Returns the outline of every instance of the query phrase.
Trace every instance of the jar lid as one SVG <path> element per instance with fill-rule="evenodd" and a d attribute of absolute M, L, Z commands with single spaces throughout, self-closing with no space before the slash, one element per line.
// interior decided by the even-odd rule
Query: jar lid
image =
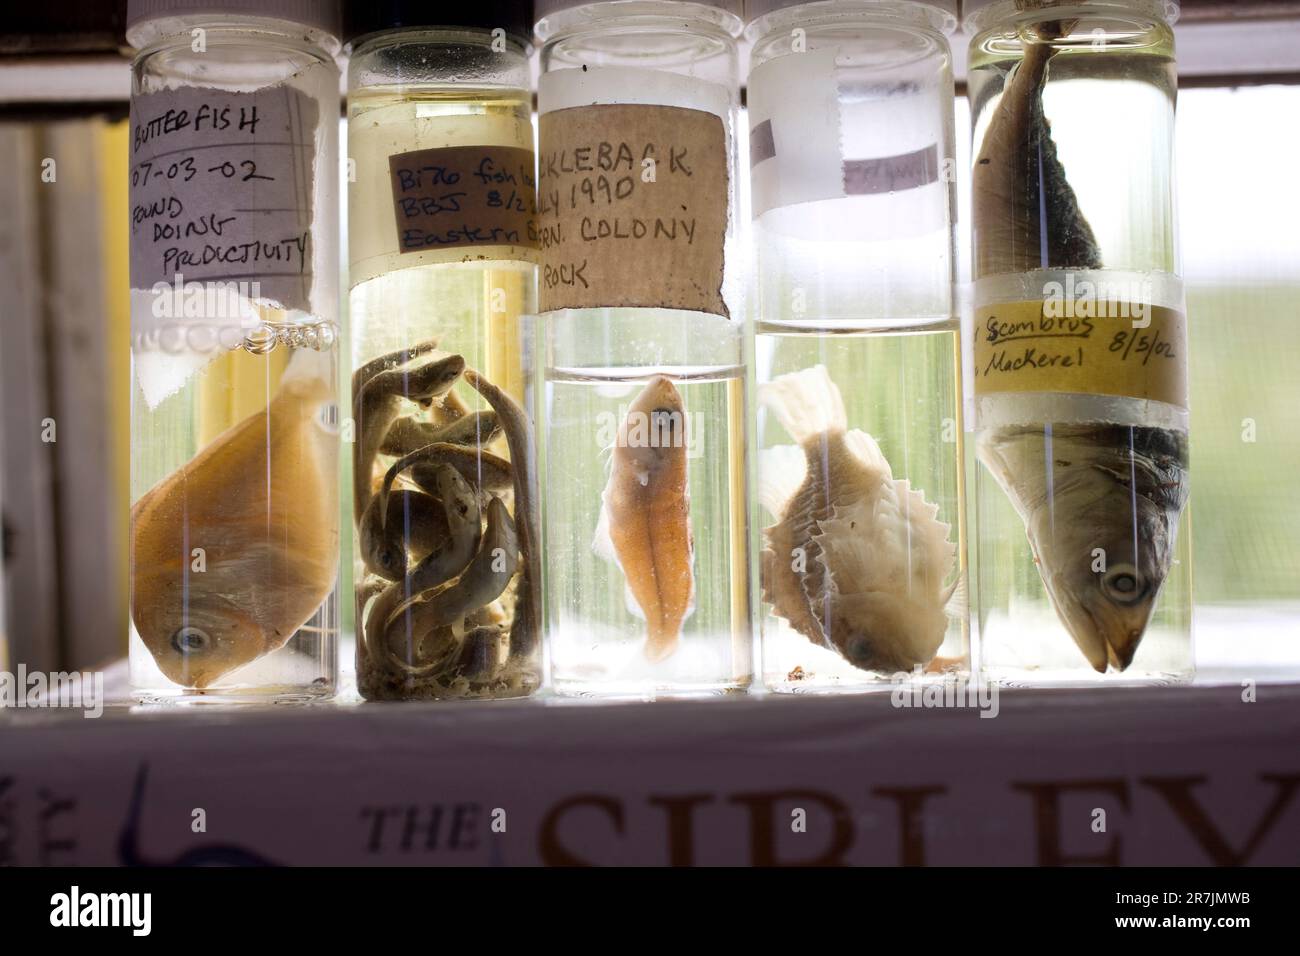
<path fill-rule="evenodd" d="M 816 4 L 820 6 L 836 2 L 836 0 L 744 0 L 744 13 L 746 22 L 750 23 L 776 10 L 798 6 Z M 959 13 L 959 0 L 905 0 L 916 5 L 929 7 L 939 10 L 954 22 Z M 865 7 L 878 0 L 848 0 L 847 5 Z"/>
<path fill-rule="evenodd" d="M 1180 0 L 961 0 L 961 13 L 963 25 L 967 30 L 984 28 L 990 25 L 988 7 L 1005 6 L 1010 13 L 1030 13 L 1055 6 L 1081 6 L 1134 11 L 1163 17 L 1169 25 L 1176 21 L 1180 12 Z"/>
<path fill-rule="evenodd" d="M 343 4 L 343 42 L 350 43 L 363 35 L 396 29 L 464 28 L 486 30 L 500 29 L 527 42 L 531 41 L 534 20 L 532 0 L 439 0 L 349 0 Z"/>
<path fill-rule="evenodd" d="M 340 26 L 339 0 L 128 0 L 126 23 L 128 31 L 146 21 L 194 15 L 233 16 L 285 21 L 320 30 L 332 37 L 338 37 Z"/>
<path fill-rule="evenodd" d="M 550 31 L 541 26 L 546 19 L 562 12 L 588 6 L 612 7 L 616 5 L 630 4 L 646 5 L 640 0 L 535 0 L 536 21 L 539 26 L 539 34 L 544 36 Z M 743 8 L 744 0 L 689 0 L 689 2 L 673 3 L 673 6 L 686 7 L 692 5 L 714 8 L 739 18 L 743 17 Z"/>

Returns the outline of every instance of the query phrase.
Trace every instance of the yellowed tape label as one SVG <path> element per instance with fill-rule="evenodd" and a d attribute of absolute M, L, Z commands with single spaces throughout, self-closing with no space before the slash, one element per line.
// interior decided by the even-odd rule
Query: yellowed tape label
<path fill-rule="evenodd" d="M 1183 312 L 1150 304 L 1106 303 L 1103 309 L 1081 309 L 1060 301 L 1021 301 L 978 307 L 975 314 L 974 385 L 976 396 L 1004 392 L 1057 392 L 1122 396 L 1155 400 L 1187 408 L 1186 318 Z"/>

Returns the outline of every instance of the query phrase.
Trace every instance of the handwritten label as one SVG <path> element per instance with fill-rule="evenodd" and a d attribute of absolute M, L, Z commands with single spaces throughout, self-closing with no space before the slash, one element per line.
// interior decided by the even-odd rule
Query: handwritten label
<path fill-rule="evenodd" d="M 315 134 L 320 115 L 316 102 L 305 93 L 284 84 L 248 93 L 189 87 L 134 97 L 130 109 L 131 287 L 150 290 L 158 282 L 172 284 L 179 275 L 184 282 L 257 283 L 257 296 L 277 302 L 282 308 L 309 310 L 312 269 L 311 225 L 313 217 Z"/>
<path fill-rule="evenodd" d="M 542 260 L 541 311 L 569 308 L 660 307 L 729 315 L 721 293 L 729 188 L 725 130 L 719 115 L 700 110 L 655 105 L 619 104 L 572 107 L 541 114 L 539 121 L 540 162 L 539 197 Z"/>
<path fill-rule="evenodd" d="M 1186 320 L 1182 312 L 1154 305 L 1122 303 L 1102 310 L 1074 310 L 1058 302 L 1022 301 L 984 307 L 976 310 L 974 357 L 976 395 L 1004 392 L 1056 392 L 1109 395 L 1156 400 L 1187 408 Z"/>
<path fill-rule="evenodd" d="M 399 251 L 405 253 L 460 246 L 537 246 L 535 157 L 530 150 L 499 146 L 470 146 L 425 149 L 391 156 L 389 160 Z"/>

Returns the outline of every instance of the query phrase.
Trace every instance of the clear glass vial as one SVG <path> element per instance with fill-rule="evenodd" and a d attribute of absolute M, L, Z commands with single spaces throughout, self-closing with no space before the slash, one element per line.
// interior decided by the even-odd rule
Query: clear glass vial
<path fill-rule="evenodd" d="M 752 606 L 748 551 L 743 320 L 735 229 L 738 2 L 559 2 L 539 3 L 537 32 L 542 41 L 539 102 L 540 299 L 545 428 L 543 466 L 546 614 L 554 687 L 560 694 L 650 696 L 733 692 L 749 685 L 752 666 Z"/>
<path fill-rule="evenodd" d="M 801 693 L 864 690 L 907 676 L 960 675 L 969 672 L 964 509 L 960 326 L 954 311 L 953 79 L 947 33 L 956 26 L 953 4 L 856 0 L 802 3 L 762 0 L 747 5 L 752 52 L 748 96 L 756 302 L 754 307 L 758 494 L 763 677 L 773 690 Z"/>
<path fill-rule="evenodd" d="M 333 694 L 337 676 L 338 462 L 337 369 L 337 4 L 328 2 L 135 0 L 128 5 L 128 38 L 137 51 L 132 67 L 130 183 L 132 339 L 130 671 L 135 693 L 145 700 L 309 699 Z"/>
<path fill-rule="evenodd" d="M 348 140 L 356 177 L 349 189 L 349 269 L 352 342 L 353 487 L 358 687 L 368 699 L 492 698 L 528 696 L 541 683 L 540 519 L 530 393 L 529 324 L 521 318 L 535 310 L 537 259 L 535 165 L 529 66 L 532 3 L 465 5 L 402 3 L 349 7 Z"/>
<path fill-rule="evenodd" d="M 967 4 L 971 38 L 969 80 L 974 136 L 972 184 L 974 311 L 972 344 L 977 453 L 978 595 L 983 669 L 992 678 L 1012 682 L 1174 681 L 1192 675 L 1188 489 L 1187 335 L 1177 250 L 1172 174 L 1176 88 L 1172 21 L 1179 10 L 1163 0 L 1087 0 L 1080 2 L 1000 2 Z"/>

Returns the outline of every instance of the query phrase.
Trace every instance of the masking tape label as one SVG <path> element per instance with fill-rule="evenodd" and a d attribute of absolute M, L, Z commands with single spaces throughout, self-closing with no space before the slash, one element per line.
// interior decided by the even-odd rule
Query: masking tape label
<path fill-rule="evenodd" d="M 976 396 L 1005 392 L 1055 392 L 1106 395 L 1155 400 L 1187 408 L 1186 319 L 1181 311 L 1143 303 L 1048 301 L 1011 302 L 977 308 L 975 315 L 974 364 Z"/>
<path fill-rule="evenodd" d="M 257 283 L 245 297 L 272 300 L 284 308 L 308 311 L 313 273 L 311 235 L 314 193 L 315 135 L 320 113 L 316 101 L 302 91 L 283 84 L 252 92 L 233 92 L 203 87 L 187 87 L 134 97 L 130 107 L 130 267 L 132 288 L 146 290 L 181 277 L 184 282 Z"/>
<path fill-rule="evenodd" d="M 542 267 L 539 310 L 612 307 L 671 308 L 729 315 L 722 294 L 725 237 L 728 221 L 729 176 L 725 126 L 721 117 L 710 111 L 649 104 L 601 104 L 558 109 L 540 115 L 539 217 Z"/>
<path fill-rule="evenodd" d="M 537 247 L 535 159 L 531 150 L 500 146 L 460 146 L 424 149 L 389 156 L 389 164 L 399 253 L 413 253 L 442 248 L 481 246 L 512 246 L 533 248 Z"/>

